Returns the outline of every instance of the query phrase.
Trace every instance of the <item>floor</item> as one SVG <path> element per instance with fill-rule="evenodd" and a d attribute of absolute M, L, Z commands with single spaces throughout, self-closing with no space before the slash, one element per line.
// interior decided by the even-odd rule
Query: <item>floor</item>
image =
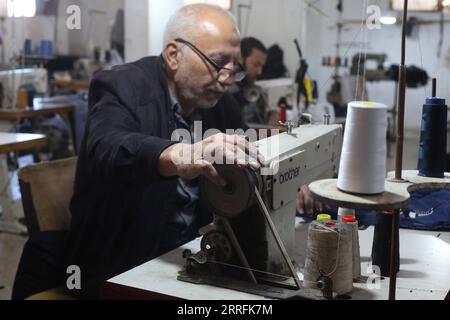
<path fill-rule="evenodd" d="M 10 299 L 12 290 L 12 286 L 14 279 L 15 274 L 22 250 L 27 238 L 22 236 L 17 236 L 4 233 L 0 233 L 0 259 L 1 263 L 0 274 L 0 300 Z"/>
<path fill-rule="evenodd" d="M 17 267 L 23 247 L 27 239 L 25 236 L 19 236 L 2 233 L 0 233 L 0 300 L 10 299 L 12 288 Z M 412 132 L 407 131 L 405 134 L 404 155 L 403 168 L 407 168 L 411 169 L 416 168 L 418 151 L 419 136 L 419 132 L 412 131 Z M 389 172 L 395 169 L 395 145 L 391 143 L 390 148 L 392 156 L 387 159 L 387 168 Z"/>

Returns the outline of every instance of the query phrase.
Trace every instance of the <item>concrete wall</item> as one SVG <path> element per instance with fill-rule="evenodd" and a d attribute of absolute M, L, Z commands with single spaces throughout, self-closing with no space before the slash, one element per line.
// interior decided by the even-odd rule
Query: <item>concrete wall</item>
<path fill-rule="evenodd" d="M 117 8 L 125 8 L 125 25 L 126 61 L 132 61 L 148 55 L 156 55 L 161 52 L 163 31 L 166 23 L 171 14 L 183 4 L 183 0 L 60 0 L 59 17 L 43 17 L 6 19 L 5 24 L 6 33 L 5 50 L 7 58 L 11 56 L 12 46 L 11 34 L 13 20 L 16 28 L 16 48 L 22 48 L 24 38 L 31 38 L 37 42 L 43 39 L 54 39 L 56 34 L 55 47 L 59 53 L 90 54 L 94 46 L 99 46 L 105 49 L 109 47 L 109 35 Z M 241 9 L 241 22 L 242 36 L 255 36 L 262 40 L 268 47 L 277 42 L 285 52 L 285 63 L 293 77 L 299 64 L 299 58 L 292 39 L 297 38 L 308 61 L 310 75 L 318 81 L 321 100 L 325 100 L 326 94 L 330 88 L 333 69 L 321 66 L 322 56 L 335 56 L 337 37 L 336 23 L 339 17 L 336 8 L 337 1 L 319 0 L 313 2 L 323 14 L 314 9 L 307 7 L 305 0 L 234 0 L 232 11 L 238 18 L 240 5 L 252 5 L 252 10 Z M 439 23 L 421 25 L 407 42 L 407 64 L 424 68 L 430 76 L 437 77 L 439 82 L 438 94 L 450 99 L 450 23 L 445 23 L 441 56 L 438 58 Z M 341 55 L 350 59 L 358 52 L 367 50 L 368 53 L 385 53 L 388 57 L 386 66 L 400 63 L 400 25 L 384 26 L 378 30 L 369 30 L 358 23 L 345 24 L 341 41 L 343 45 Z M 389 0 L 344 0 L 343 20 L 361 21 L 366 18 L 365 8 L 371 4 L 377 4 L 381 7 L 383 15 L 392 15 L 400 17 L 400 13 L 389 11 Z M 407 89 L 407 106 L 405 122 L 406 127 L 419 128 L 421 113 L 421 105 L 425 96 L 430 94 L 431 88 Z M 395 100 L 395 83 L 387 81 L 376 83 L 367 83 L 369 98 L 392 106 Z M 82 10 L 82 30 L 67 30 L 65 23 L 67 16 L 65 10 L 69 4 L 79 4 Z M 439 14 L 410 12 L 410 16 L 428 20 L 439 20 Z M 349 73 L 348 69 L 342 68 L 341 74 Z M 450 19 L 450 15 L 445 15 L 445 19 Z M 55 20 L 57 24 L 56 32 L 54 26 Z"/>
<path fill-rule="evenodd" d="M 413 65 L 425 69 L 431 77 L 437 77 L 439 82 L 438 94 L 450 100 L 450 43 L 448 35 L 450 31 L 450 23 L 445 24 L 441 56 L 438 58 L 439 28 L 439 23 L 423 24 L 413 32 L 413 36 L 407 39 L 406 65 Z M 334 2 L 327 0 L 319 0 L 316 4 L 328 17 L 323 16 L 310 9 L 306 12 L 308 36 L 307 43 L 312 46 L 313 50 L 308 50 L 307 55 L 312 75 L 319 81 L 320 95 L 324 100 L 331 83 L 330 78 L 333 73 L 333 68 L 322 68 L 320 58 L 325 55 L 334 56 L 337 33 L 335 26 L 338 17 Z M 400 63 L 401 31 L 401 25 L 383 26 L 378 30 L 371 30 L 358 24 L 347 24 L 342 34 L 342 42 L 347 45 L 353 41 L 355 45 L 342 47 L 342 54 L 351 59 L 354 54 L 367 49 L 367 53 L 383 53 L 387 54 L 386 66 Z M 427 87 L 414 89 L 408 88 L 406 95 L 406 103 L 405 126 L 409 128 L 419 128 L 421 120 L 421 114 L 422 106 L 425 96 L 431 94 L 431 82 Z M 402 13 L 390 11 L 388 0 L 372 0 L 368 1 L 358 0 L 344 0 L 343 20 L 361 20 L 361 16 L 367 17 L 364 8 L 371 4 L 379 4 L 383 15 L 395 16 L 400 17 Z M 392 106 L 395 100 L 395 89 L 396 83 L 391 81 L 367 82 L 369 98 Z M 424 13 L 410 12 L 408 16 L 414 16 L 423 20 L 439 20 L 440 15 L 435 13 Z M 341 69 L 341 73 L 348 74 L 349 69 Z M 445 15 L 445 19 L 450 19 L 450 15 Z"/>
<path fill-rule="evenodd" d="M 35 46 L 42 40 L 53 40 L 55 52 L 62 54 L 72 54 L 87 55 L 91 53 L 94 46 L 98 46 L 104 49 L 109 49 L 110 33 L 118 8 L 123 8 L 123 0 L 97 0 L 93 1 L 83 0 L 59 0 L 58 16 L 37 16 L 29 18 L 5 18 L 4 29 L 6 33 L 5 44 L 5 57 L 7 62 L 12 55 L 13 47 L 18 53 L 23 47 L 24 39 L 32 39 Z M 66 26 L 66 21 L 68 16 L 66 12 L 67 6 L 72 5 L 80 5 L 81 13 L 81 30 L 68 30 Z M 13 39 L 13 25 L 15 29 L 15 46 Z"/>
<path fill-rule="evenodd" d="M 159 55 L 162 50 L 163 33 L 166 24 L 171 15 L 184 4 L 182 0 L 125 0 L 125 26 L 126 50 L 125 57 L 126 61 L 133 61 L 148 55 Z"/>
<path fill-rule="evenodd" d="M 149 47 L 149 30 L 148 15 L 149 11 L 148 4 L 149 4 L 148 0 L 124 0 L 125 22 L 125 61 L 130 62 L 136 60 L 144 56 L 148 55 Z"/>
<path fill-rule="evenodd" d="M 299 64 L 299 58 L 293 41 L 296 39 L 301 43 L 303 48 L 306 48 L 305 41 L 305 33 L 304 2 L 303 0 L 257 0 L 253 1 L 249 0 L 234 0 L 232 11 L 236 17 L 240 19 L 241 33 L 243 37 L 248 36 L 253 36 L 259 39 L 268 47 L 276 43 L 284 50 L 285 63 L 291 75 L 295 75 L 295 72 Z M 242 7 L 239 14 L 239 6 L 252 5 L 250 10 Z"/>
<path fill-rule="evenodd" d="M 158 0 L 149 0 L 149 23 L 150 21 L 149 29 L 150 33 L 149 54 L 152 55 L 158 55 L 162 52 L 163 44 L 163 35 L 165 27 L 169 19 L 176 10 L 183 6 L 183 0 L 166 0 L 162 1 Z"/>
<path fill-rule="evenodd" d="M 118 9 L 124 8 L 123 0 L 97 0 L 93 1 L 85 0 L 64 0 L 66 3 L 79 5 L 81 9 L 81 30 L 68 30 L 68 49 L 71 54 L 88 55 L 92 54 L 94 47 L 99 47 L 104 50 L 109 49 L 110 47 L 110 35 L 116 15 Z M 62 12 L 62 16 L 67 17 L 65 13 L 65 9 L 68 6 L 60 6 L 60 15 Z"/>
<path fill-rule="evenodd" d="M 247 10 L 243 9 L 241 18 L 242 34 L 258 37 L 267 46 L 277 43 L 285 52 L 285 63 L 291 75 L 295 75 L 299 62 L 292 40 L 297 37 L 300 41 L 303 52 L 307 59 L 311 76 L 318 81 L 320 97 L 324 101 L 332 83 L 333 68 L 321 66 L 322 56 L 335 56 L 336 52 L 338 13 L 336 9 L 337 1 L 326 0 L 308 1 L 315 4 L 318 10 L 306 6 L 305 0 L 235 0 L 233 10 L 237 17 L 239 5 L 253 5 L 247 19 Z M 388 57 L 386 66 L 400 63 L 400 43 L 401 25 L 385 26 L 378 30 L 370 30 L 357 22 L 367 18 L 366 10 L 367 6 L 373 4 L 379 5 L 383 15 L 400 16 L 400 12 L 390 11 L 389 0 L 344 0 L 344 10 L 342 19 L 355 21 L 355 23 L 346 24 L 342 33 L 342 44 L 341 55 L 351 59 L 356 53 L 367 50 L 368 53 L 385 53 Z M 450 99 L 450 36 L 450 23 L 445 24 L 441 57 L 437 56 L 439 37 L 439 23 L 421 25 L 415 32 L 415 36 L 407 40 L 407 49 L 406 64 L 424 68 L 430 75 L 439 79 L 439 94 Z M 430 85 L 425 88 L 407 89 L 405 127 L 419 128 L 421 115 L 421 105 L 426 95 L 430 94 L 431 89 Z M 395 82 L 386 81 L 377 83 L 367 83 L 369 97 L 392 106 L 395 99 Z M 419 13 L 411 12 L 409 16 L 415 16 L 421 19 L 432 20 L 440 19 L 437 13 Z M 342 68 L 340 74 L 348 74 L 350 70 Z M 445 19 L 450 19 L 450 15 L 445 15 Z"/>
<path fill-rule="evenodd" d="M 38 17 L 24 18 L 7 18 L 5 19 L 3 28 L 5 37 L 4 38 L 4 46 L 3 48 L 5 56 L 5 62 L 7 63 L 12 56 L 15 50 L 17 54 L 23 49 L 24 39 L 31 38 L 34 45 L 38 44 L 41 40 L 53 40 L 54 32 L 54 26 L 55 18 L 51 17 L 37 16 Z"/>

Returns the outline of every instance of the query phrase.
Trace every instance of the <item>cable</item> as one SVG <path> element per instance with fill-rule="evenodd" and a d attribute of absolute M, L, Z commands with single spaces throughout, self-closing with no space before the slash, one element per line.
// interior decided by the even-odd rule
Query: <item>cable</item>
<path fill-rule="evenodd" d="M 355 44 L 355 40 L 363 28 L 362 25 L 359 30 L 358 30 L 350 43 L 350 44 L 347 50 L 344 55 L 344 59 L 348 57 L 347 55 L 350 50 L 351 49 L 353 44 Z M 330 80 L 333 78 L 334 74 L 334 71 L 332 76 L 331 74 L 326 81 L 320 86 L 319 91 L 322 90 L 329 81 Z"/>
<path fill-rule="evenodd" d="M 421 62 L 421 66 L 424 71 L 425 69 L 423 63 L 423 58 L 421 46 L 420 31 L 420 29 L 419 28 L 418 35 L 418 43 L 420 58 Z M 427 97 L 426 90 L 425 86 L 423 86 L 424 94 L 424 98 L 426 98 Z"/>
<path fill-rule="evenodd" d="M 441 57 L 442 49 L 444 34 L 444 14 L 445 13 L 441 12 L 440 19 L 440 39 L 438 45 L 438 52 L 437 57 L 439 58 Z"/>
<path fill-rule="evenodd" d="M 363 77 L 363 84 L 361 98 L 363 100 L 368 100 L 364 97 L 366 97 L 366 63 L 367 59 L 368 43 L 368 30 L 365 30 L 364 37 L 364 58 Z M 368 5 L 368 0 L 365 0 L 365 4 L 367 8 Z"/>
<path fill-rule="evenodd" d="M 253 0 L 250 0 L 249 5 L 248 3 L 247 11 L 246 22 L 244 35 L 247 36 L 248 34 L 248 28 L 250 20 L 250 14 L 253 8 Z"/>
<path fill-rule="evenodd" d="M 360 73 L 361 61 L 362 51 L 363 41 L 361 40 L 360 42 L 358 58 L 358 63 L 356 79 L 355 97 L 355 101 L 358 100 L 358 93 L 359 85 Z M 362 17 L 364 17 L 365 8 L 367 8 L 367 0 L 365 0 L 363 7 L 362 13 Z M 363 18 L 362 21 L 361 28 L 364 28 L 364 24 L 365 20 Z M 360 39 L 363 37 L 364 33 L 363 31 L 363 33 L 360 38 Z"/>

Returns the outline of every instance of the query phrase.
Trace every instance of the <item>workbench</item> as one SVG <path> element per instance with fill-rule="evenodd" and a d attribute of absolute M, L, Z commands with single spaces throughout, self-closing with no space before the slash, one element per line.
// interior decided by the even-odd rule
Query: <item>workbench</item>
<path fill-rule="evenodd" d="M 200 237 L 172 251 L 113 278 L 107 281 L 103 288 L 101 297 L 105 299 L 170 299 L 203 300 L 257 300 L 266 298 L 252 294 L 206 285 L 197 285 L 177 280 L 178 272 L 184 268 L 183 250 L 189 249 L 194 253 L 200 250 Z M 400 229 L 400 269 L 397 280 L 396 292 L 398 300 L 442 300 L 446 298 L 450 288 L 450 232 L 437 232 Z M 361 283 L 354 283 L 354 288 L 350 295 L 353 300 L 388 300 L 389 278 L 375 277 L 372 272 L 371 261 L 371 256 L 374 228 L 370 227 L 359 231 L 362 276 L 366 280 Z M 298 277 L 303 278 L 301 271 L 306 257 L 306 243 L 308 224 L 298 217 L 296 223 L 296 246 L 294 259 L 297 263 Z M 371 286 L 367 285 L 367 277 L 371 273 Z"/>
<path fill-rule="evenodd" d="M 58 80 L 54 79 L 49 81 L 49 84 L 53 86 L 79 91 L 87 91 L 89 90 L 90 82 L 89 80 Z"/>
<path fill-rule="evenodd" d="M 35 119 L 40 116 L 47 116 L 55 114 L 60 114 L 68 124 L 70 128 L 70 133 L 74 148 L 74 152 L 76 153 L 76 142 L 74 110 L 75 109 L 74 105 L 60 101 L 62 97 L 53 97 L 49 98 L 35 98 L 33 104 L 33 108 L 0 109 L 0 132 L 11 132 L 16 127 L 17 127 L 21 120 L 26 118 Z"/>
<path fill-rule="evenodd" d="M 0 220 L 0 232 L 5 232 L 22 234 L 26 232 L 26 228 L 18 222 L 16 218 L 23 215 L 16 212 L 22 209 L 22 204 L 15 201 L 12 196 L 10 182 L 11 180 L 7 160 L 7 153 L 38 148 L 43 147 L 47 142 L 45 135 L 35 134 L 21 134 L 0 132 L 0 203 L 2 207 L 2 214 Z"/>

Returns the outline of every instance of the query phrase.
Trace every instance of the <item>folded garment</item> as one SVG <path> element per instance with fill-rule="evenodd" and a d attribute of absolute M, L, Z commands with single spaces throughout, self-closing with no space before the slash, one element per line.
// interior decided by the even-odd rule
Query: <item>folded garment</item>
<path fill-rule="evenodd" d="M 450 189 L 422 189 L 412 193 L 408 209 L 401 210 L 400 221 L 400 228 L 424 230 L 450 230 Z M 359 225 L 363 227 L 377 224 L 377 215 L 381 212 L 373 211 L 356 210 L 356 215 Z M 337 207 L 325 212 L 332 215 L 332 219 L 336 219 L 337 213 Z M 314 219 L 314 216 L 296 213 L 297 215 L 308 221 Z"/>

